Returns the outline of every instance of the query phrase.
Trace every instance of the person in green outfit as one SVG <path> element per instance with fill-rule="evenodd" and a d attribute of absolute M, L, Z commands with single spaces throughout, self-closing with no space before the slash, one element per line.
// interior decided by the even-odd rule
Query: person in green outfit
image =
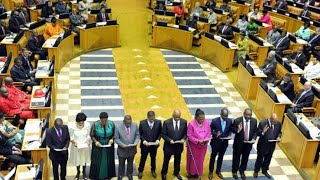
<path fill-rule="evenodd" d="M 249 23 L 248 22 L 246 30 L 247 34 L 254 34 L 258 33 L 258 25 L 255 23 L 254 18 L 251 17 Z"/>
<path fill-rule="evenodd" d="M 4 113 L 2 112 L 0 112 L 0 131 L 8 140 L 9 144 L 13 146 L 20 147 L 21 149 L 22 144 L 22 140 L 24 136 L 24 130 L 20 130 L 19 128 L 14 126 L 9 122 L 6 119 L 5 121 Z"/>
<path fill-rule="evenodd" d="M 105 112 L 101 112 L 99 118 L 101 119 L 97 121 L 92 125 L 90 135 L 92 139 L 91 163 L 90 170 L 90 176 L 89 174 L 90 179 L 100 180 L 101 179 L 110 179 L 115 176 L 115 168 L 114 145 L 113 141 L 115 126 L 113 122 L 108 119 L 108 113 Z M 106 145 L 111 145 L 107 148 Z"/>
<path fill-rule="evenodd" d="M 245 59 L 247 54 L 249 53 L 249 45 L 248 41 L 245 37 L 245 32 L 241 32 L 240 35 L 241 35 L 240 38 L 236 44 L 237 47 L 237 51 L 236 51 L 233 63 L 233 65 L 236 65 L 240 59 Z"/>

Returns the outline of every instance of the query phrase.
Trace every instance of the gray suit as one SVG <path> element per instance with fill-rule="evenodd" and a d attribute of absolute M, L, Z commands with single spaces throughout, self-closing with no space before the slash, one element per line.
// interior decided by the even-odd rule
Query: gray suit
<path fill-rule="evenodd" d="M 267 39 L 266 39 L 269 43 L 273 44 L 279 39 L 281 35 L 278 31 L 278 29 L 275 33 L 274 30 L 272 30 L 268 32 Z"/>
<path fill-rule="evenodd" d="M 137 148 L 136 146 L 128 147 L 123 147 L 124 145 L 133 144 L 138 144 L 140 138 L 138 126 L 136 123 L 132 122 L 131 126 L 130 127 L 130 138 L 128 141 L 126 134 L 126 127 L 123 122 L 115 128 L 115 133 L 114 137 L 115 141 L 118 145 L 117 154 L 119 158 L 119 161 L 118 176 L 124 176 L 125 170 L 125 162 L 127 159 L 127 176 L 131 176 L 133 171 L 133 161 L 134 157 L 137 152 Z"/>

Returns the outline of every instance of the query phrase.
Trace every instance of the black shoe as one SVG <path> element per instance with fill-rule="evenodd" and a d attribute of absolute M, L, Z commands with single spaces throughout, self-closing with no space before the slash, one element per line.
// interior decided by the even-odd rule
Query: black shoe
<path fill-rule="evenodd" d="M 155 171 L 151 171 L 153 178 L 156 178 L 157 176 L 156 172 Z"/>
<path fill-rule="evenodd" d="M 268 178 L 271 179 L 272 177 L 268 172 L 264 172 L 266 173 L 262 173 Z"/>
<path fill-rule="evenodd" d="M 133 179 L 132 175 L 127 176 L 128 178 L 128 180 L 133 180 Z"/>
<path fill-rule="evenodd" d="M 212 180 L 213 178 L 213 173 L 211 172 L 209 172 L 209 177 L 208 175 L 209 180 Z"/>
<path fill-rule="evenodd" d="M 256 178 L 258 177 L 258 172 L 254 172 L 253 177 Z"/>
<path fill-rule="evenodd" d="M 122 180 L 122 176 L 118 176 L 118 180 Z"/>
<path fill-rule="evenodd" d="M 234 179 L 238 179 L 239 178 L 237 173 L 232 173 L 232 175 Z"/>
<path fill-rule="evenodd" d="M 182 180 L 183 178 L 179 175 L 181 174 L 179 174 L 174 175 L 178 178 L 176 179 Z"/>
<path fill-rule="evenodd" d="M 142 179 L 142 172 L 139 172 L 138 174 L 138 178 L 141 179 Z"/>
<path fill-rule="evenodd" d="M 221 172 L 216 172 L 216 173 L 220 179 L 224 179 L 223 174 L 222 176 Z"/>
<path fill-rule="evenodd" d="M 83 173 L 83 180 L 88 180 L 88 178 L 85 171 Z"/>
<path fill-rule="evenodd" d="M 243 180 L 247 179 L 246 178 L 246 174 L 245 176 L 244 172 L 240 172 L 240 175 Z"/>
<path fill-rule="evenodd" d="M 161 177 L 162 175 L 162 180 L 166 180 L 167 178 L 166 179 L 166 174 L 162 174 Z"/>
<path fill-rule="evenodd" d="M 75 178 L 75 180 L 79 180 L 80 172 L 77 172 L 77 174 Z"/>

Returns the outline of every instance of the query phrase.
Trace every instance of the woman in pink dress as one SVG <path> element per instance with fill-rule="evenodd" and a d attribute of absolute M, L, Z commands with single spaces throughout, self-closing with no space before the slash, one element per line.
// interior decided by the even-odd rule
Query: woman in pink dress
<path fill-rule="evenodd" d="M 198 109 L 197 110 L 195 114 L 195 119 L 194 119 L 189 123 L 187 131 L 188 141 L 189 146 L 187 149 L 187 171 L 189 175 L 189 178 L 198 178 L 198 176 L 202 176 L 203 174 L 203 165 L 204 159 L 207 149 L 207 144 L 209 141 L 211 137 L 211 132 L 209 120 L 205 119 L 205 114 L 202 110 Z M 194 158 L 192 156 L 193 154 Z"/>
<path fill-rule="evenodd" d="M 263 11 L 263 15 L 260 20 L 260 21 L 269 25 L 268 30 L 268 31 L 272 30 L 272 22 L 270 16 L 268 12 L 268 10 L 264 9 L 263 9 L 262 13 Z"/>

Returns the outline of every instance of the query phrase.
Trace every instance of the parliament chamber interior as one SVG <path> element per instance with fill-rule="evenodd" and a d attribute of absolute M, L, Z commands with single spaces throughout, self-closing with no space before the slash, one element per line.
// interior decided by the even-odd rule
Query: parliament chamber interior
<path fill-rule="evenodd" d="M 211 179 L 268 179 L 281 180 L 320 179 L 320 0 L 113 0 L 0 0 L 0 179 L 22 180 L 27 179 L 71 179 Z"/>

